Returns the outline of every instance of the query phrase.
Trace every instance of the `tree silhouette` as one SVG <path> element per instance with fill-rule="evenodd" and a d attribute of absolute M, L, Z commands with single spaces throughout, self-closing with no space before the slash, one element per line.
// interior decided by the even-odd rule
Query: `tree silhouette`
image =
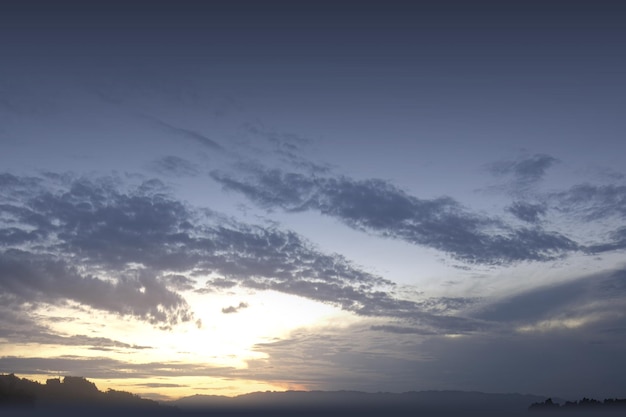
<path fill-rule="evenodd" d="M 555 404 L 549 397 L 545 402 L 539 403 L 534 403 L 529 406 L 530 411 L 566 410 L 577 411 L 599 411 L 622 410 L 626 411 L 626 399 L 606 399 L 602 401 L 585 397 L 578 401 L 566 401 L 564 405 Z"/>
<path fill-rule="evenodd" d="M 48 379 L 44 384 L 16 377 L 13 373 L 9 375 L 0 375 L 0 406 L 33 406 L 41 408 L 52 406 L 56 407 L 75 406 L 104 408 L 109 407 L 151 409 L 168 409 L 155 401 L 141 398 L 136 395 L 123 391 L 109 390 L 105 392 L 99 391 L 95 384 L 82 377 L 67 376 L 62 379 L 56 378 Z"/>

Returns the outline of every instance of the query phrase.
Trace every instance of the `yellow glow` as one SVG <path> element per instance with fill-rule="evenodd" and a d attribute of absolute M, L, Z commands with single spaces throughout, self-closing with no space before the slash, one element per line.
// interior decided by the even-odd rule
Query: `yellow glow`
<path fill-rule="evenodd" d="M 163 330 L 137 319 L 89 309 L 77 304 L 41 307 L 33 311 L 33 319 L 50 327 L 52 333 L 71 339 L 38 343 L 4 344 L 0 347 L 0 356 L 13 356 L 51 358 L 72 355 L 82 359 L 105 358 L 128 364 L 128 378 L 101 379 L 81 374 L 103 390 L 110 388 L 128 391 L 148 398 L 153 394 L 173 398 L 195 394 L 236 395 L 253 391 L 303 389 L 288 384 L 239 379 L 232 375 L 233 370 L 247 368 L 249 361 L 268 357 L 256 345 L 287 337 L 294 329 L 327 325 L 331 323 L 346 322 L 347 313 L 329 305 L 290 295 L 270 291 L 256 292 L 236 289 L 227 293 L 202 294 L 189 292 L 184 295 L 195 315 L 192 321 L 175 325 L 171 330 Z M 153 367 L 154 377 L 134 378 L 132 366 L 141 365 L 144 371 L 150 374 Z M 207 376 L 184 376 L 189 366 L 206 370 Z M 42 369 L 40 376 L 26 375 L 42 382 L 54 375 L 54 370 Z M 235 313 L 226 314 L 221 310 L 232 306 L 238 308 Z M 84 340 L 71 337 L 75 335 L 101 339 Z M 225 368 L 224 375 L 220 375 L 220 368 Z M 142 366 L 153 363 L 154 367 Z M 119 373 L 125 369 L 116 368 Z M 94 348 L 100 342 L 102 346 Z M 202 324 L 198 326 L 198 318 Z"/>

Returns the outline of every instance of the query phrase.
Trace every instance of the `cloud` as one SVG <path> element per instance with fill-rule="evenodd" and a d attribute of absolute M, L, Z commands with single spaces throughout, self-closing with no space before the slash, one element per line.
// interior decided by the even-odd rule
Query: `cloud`
<path fill-rule="evenodd" d="M 125 315 L 131 315 L 154 324 L 160 323 L 175 324 L 181 321 L 188 321 L 191 317 L 190 308 L 181 296 L 167 289 L 155 279 L 146 275 L 136 278 L 122 276 L 115 283 L 78 272 L 78 268 L 69 265 L 61 260 L 56 260 L 44 255 L 38 255 L 30 251 L 8 250 L 0 254 L 0 274 L 3 278 L 0 282 L 0 291 L 5 294 L 10 294 L 18 300 L 25 302 L 43 302 L 51 304 L 64 300 L 72 300 L 91 307 Z"/>
<path fill-rule="evenodd" d="M 590 253 L 599 253 L 617 250 L 621 250 L 626 249 L 626 226 L 609 233 L 609 237 L 610 241 L 591 245 L 590 245 L 585 249 Z"/>
<path fill-rule="evenodd" d="M 208 281 L 207 282 L 207 286 L 208 286 L 216 288 L 231 288 L 237 285 L 237 282 L 235 281 L 222 278 L 215 278 Z"/>
<path fill-rule="evenodd" d="M 173 288 L 179 291 L 186 291 L 194 289 L 195 285 L 195 281 L 183 275 L 177 274 L 169 274 L 163 276 L 162 279 L 168 286 Z"/>
<path fill-rule="evenodd" d="M 319 174 L 328 173 L 331 168 L 327 165 L 321 165 L 303 156 L 305 152 L 304 147 L 310 144 L 309 140 L 293 133 L 285 133 L 273 131 L 267 128 L 261 123 L 247 123 L 243 126 L 247 132 L 251 133 L 256 137 L 266 140 L 272 147 L 274 152 L 280 157 L 282 161 L 287 163 L 298 169 L 305 168 L 309 173 Z"/>
<path fill-rule="evenodd" d="M 504 264 L 522 261 L 544 261 L 558 258 L 579 248 L 576 242 L 556 232 L 547 231 L 537 226 L 530 228 L 513 228 L 496 219 L 473 213 L 452 198 L 420 199 L 408 194 L 389 183 L 381 180 L 355 180 L 345 177 L 321 177 L 285 172 L 256 166 L 247 168 L 252 175 L 244 179 L 239 179 L 222 172 L 213 172 L 212 177 L 226 189 L 239 192 L 264 208 L 280 208 L 288 212 L 315 211 L 338 219 L 352 228 L 441 250 L 460 260 L 471 263 Z"/>
<path fill-rule="evenodd" d="M 71 300 L 91 307 L 137 318 L 165 327 L 194 318 L 181 292 L 195 289 L 194 271 L 212 272 L 222 277 L 210 279 L 201 291 L 221 290 L 238 286 L 255 289 L 273 290 L 331 304 L 362 315 L 380 314 L 407 317 L 421 316 L 419 305 L 396 300 L 386 289 L 393 287 L 392 282 L 361 270 L 339 255 L 322 253 L 293 232 L 244 224 L 207 210 L 196 210 L 171 197 L 160 182 L 152 180 L 133 185 L 110 178 L 89 179 L 49 174 L 33 183 L 31 179 L 5 176 L 6 186 L 1 192 L 9 203 L 0 206 L 0 236 L 14 236 L 14 229 L 23 232 L 21 239 L 2 240 L 0 255 L 0 270 L 5 278 L 0 283 L 0 291 L 19 303 L 35 302 L 48 303 Z"/>
<path fill-rule="evenodd" d="M 515 160 L 505 160 L 496 162 L 489 165 L 488 169 L 494 176 L 501 177 L 512 177 L 514 186 L 522 188 L 527 188 L 534 185 L 543 179 L 547 170 L 559 161 L 559 160 L 549 155 L 543 154 L 536 154 L 526 158 Z"/>
<path fill-rule="evenodd" d="M 0 309 L 0 337 L 9 340 L 14 344 L 36 344 L 47 345 L 80 346 L 87 347 L 91 349 L 108 350 L 121 350 L 125 349 L 136 350 L 153 349 L 149 346 L 134 345 L 103 337 L 94 337 L 83 335 L 72 335 L 70 336 L 56 333 L 42 323 L 43 319 L 35 321 L 32 317 L 32 308 L 15 308 L 12 310 L 8 310 L 6 300 L 2 300 L 5 307 Z"/>
<path fill-rule="evenodd" d="M 119 379 L 161 377 L 198 376 L 224 376 L 237 375 L 237 371 L 233 368 L 227 367 L 209 366 L 204 364 L 175 362 L 150 362 L 144 363 L 128 362 L 102 357 L 82 357 L 74 355 L 66 355 L 57 357 L 22 357 L 8 356 L 0 357 L 0 371 L 26 375 L 34 374 L 53 375 L 80 375 L 88 378 L 103 379 Z"/>
<path fill-rule="evenodd" d="M 433 331 L 427 330 L 412 327 L 389 325 L 374 325 L 369 328 L 375 331 L 379 331 L 397 334 L 406 334 L 429 335 L 436 335 L 437 333 Z"/>
<path fill-rule="evenodd" d="M 547 286 L 498 300 L 484 299 L 463 312 L 485 324 L 477 331 L 460 334 L 451 334 L 396 320 L 383 321 L 374 319 L 347 326 L 328 327 L 312 333 L 304 329 L 296 330 L 282 340 L 257 345 L 257 350 L 266 354 L 268 359 L 249 361 L 249 370 L 260 373 L 269 380 L 304 384 L 311 389 L 357 389 L 370 391 L 385 390 L 401 391 L 427 389 L 459 389 L 492 392 L 525 392 L 569 398 L 596 395 L 620 396 L 619 391 L 626 379 L 619 371 L 624 363 L 624 335 L 626 327 L 626 271 L 618 270 L 582 277 L 558 284 Z"/>
<path fill-rule="evenodd" d="M 452 334 L 410 324 L 403 320 L 366 319 L 354 324 L 324 327 L 312 332 L 308 329 L 296 329 L 282 339 L 256 345 L 255 350 L 265 354 L 266 358 L 249 360 L 247 368 L 216 367 L 195 363 L 164 362 L 131 363 L 103 358 L 59 357 L 48 358 L 0 357 L 0 370 L 24 374 L 76 374 L 96 378 L 134 378 L 189 376 L 218 376 L 222 378 L 263 380 L 271 383 L 298 384 L 311 389 L 351 389 L 369 391 L 394 391 L 459 389 L 492 392 L 525 392 L 569 398 L 598 395 L 619 396 L 619 390 L 625 381 L 618 370 L 622 368 L 624 343 L 623 336 L 626 325 L 623 306 L 626 299 L 626 272 L 619 270 L 579 278 L 572 281 L 533 290 L 496 301 L 487 300 L 480 319 L 492 324 L 472 333 Z M 521 325 L 567 318 L 569 314 L 594 314 L 599 318 L 576 326 L 549 326 L 521 331 Z M 448 301 L 432 299 L 426 304 L 437 305 Z M 513 379 L 504 377 L 494 379 L 494 375 L 516 375 Z M 455 300 L 457 305 L 467 305 L 466 300 Z"/>
<path fill-rule="evenodd" d="M 239 312 L 239 311 L 248 307 L 248 304 L 244 302 L 240 302 L 238 306 L 232 306 L 226 307 L 221 309 L 222 313 L 226 314 L 230 314 Z"/>
<path fill-rule="evenodd" d="M 545 204 L 536 204 L 518 201 L 507 208 L 507 212 L 508 211 L 520 220 L 530 223 L 538 223 L 541 221 L 541 217 L 545 215 L 547 211 L 547 208 Z"/>
<path fill-rule="evenodd" d="M 550 201 L 558 211 L 576 214 L 586 221 L 593 221 L 612 217 L 616 217 L 622 219 L 626 219 L 626 186 L 622 185 L 601 185 L 581 184 L 573 187 L 565 191 L 553 193 L 549 195 Z"/>
<path fill-rule="evenodd" d="M 151 388 L 169 388 L 186 387 L 190 387 L 187 385 L 168 383 L 143 383 L 141 384 L 134 384 L 134 386 L 144 387 Z"/>
<path fill-rule="evenodd" d="M 279 292 L 330 304 L 363 317 L 389 317 L 424 331 L 461 334 L 481 330 L 486 324 L 479 319 L 453 315 L 473 303 L 471 299 L 442 297 L 415 302 L 398 298 L 393 292 L 394 284 L 388 280 L 360 269 L 339 254 L 324 254 L 293 232 L 241 223 L 206 209 L 197 210 L 173 198 L 160 182 L 151 180 L 132 184 L 111 178 L 86 179 L 51 175 L 42 178 L 37 187 L 21 186 L 30 181 L 12 178 L 12 186 L 1 191 L 18 197 L 0 207 L 0 232 L 13 227 L 33 234 L 17 243 L 5 242 L 0 253 L 0 272 L 7 278 L 0 281 L 0 292 L 17 303 L 54 303 L 69 300 L 97 309 L 134 317 L 164 328 L 195 319 L 184 295 L 185 291 L 207 292 L 227 290 L 236 287 Z M 480 230 L 452 230 L 468 223 L 474 227 L 490 221 L 468 215 L 452 200 L 417 200 L 382 182 L 356 183 L 344 180 L 318 184 L 318 196 L 306 205 L 316 204 L 319 210 L 334 210 L 335 214 L 370 229 L 385 230 L 385 234 L 441 246 L 450 250 L 445 233 L 459 233 L 487 239 Z M 513 251 L 552 249 L 556 244 L 540 231 L 525 229 L 517 232 L 514 244 L 503 238 L 488 249 L 500 251 L 491 255 L 483 248 L 464 247 L 464 255 L 493 260 L 508 250 L 514 259 L 528 259 L 527 253 L 520 255 Z M 197 275 L 218 275 L 206 280 L 205 287 L 196 290 Z M 238 311 L 245 306 L 241 304 L 223 309 L 226 314 Z M 355 202 L 364 203 L 373 198 L 373 207 L 360 208 Z M 389 201 L 401 200 L 397 208 L 388 207 Z"/>
<path fill-rule="evenodd" d="M 626 307 L 626 270 L 614 270 L 581 277 L 557 284 L 547 285 L 491 302 L 470 315 L 475 318 L 499 325 L 501 329 L 506 329 L 524 333 L 541 332 L 556 333 L 569 329 L 581 329 L 599 336 L 616 328 L 623 328 L 625 316 L 621 313 Z"/>
<path fill-rule="evenodd" d="M 144 116 L 153 122 L 157 126 L 161 128 L 165 131 L 187 139 L 189 139 L 198 143 L 205 147 L 215 151 L 223 151 L 224 149 L 220 144 L 204 135 L 196 131 L 184 128 L 177 127 L 158 119 L 148 116 Z"/>
<path fill-rule="evenodd" d="M 150 167 L 159 173 L 166 175 L 178 177 L 194 177 L 199 174 L 199 170 L 197 166 L 185 159 L 175 156 L 170 155 L 159 159 L 153 162 Z"/>

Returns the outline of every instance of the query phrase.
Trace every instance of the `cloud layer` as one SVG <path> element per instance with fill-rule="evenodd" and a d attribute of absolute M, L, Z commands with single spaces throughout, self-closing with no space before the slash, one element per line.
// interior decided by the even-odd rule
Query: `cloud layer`
<path fill-rule="evenodd" d="M 331 304 L 363 316 L 388 316 L 420 322 L 429 327 L 441 326 L 443 331 L 463 331 L 475 326 L 462 319 L 438 315 L 416 302 L 396 299 L 391 292 L 393 282 L 358 269 L 340 255 L 323 254 L 292 232 L 243 224 L 208 210 L 195 210 L 172 198 L 160 182 L 152 180 L 133 185 L 122 185 L 114 177 L 90 179 L 49 174 L 43 177 L 28 178 L 4 175 L 3 199 L 8 202 L 0 206 L 3 240 L 0 254 L 1 292 L 15 303 L 37 302 L 54 303 L 70 300 L 93 308 L 130 316 L 166 327 L 192 320 L 193 314 L 182 293 L 194 289 L 201 293 L 237 286 L 258 290 L 273 290 Z M 205 286 L 195 277 L 219 275 L 206 281 Z M 245 307 L 241 305 L 223 311 L 229 313 Z"/>

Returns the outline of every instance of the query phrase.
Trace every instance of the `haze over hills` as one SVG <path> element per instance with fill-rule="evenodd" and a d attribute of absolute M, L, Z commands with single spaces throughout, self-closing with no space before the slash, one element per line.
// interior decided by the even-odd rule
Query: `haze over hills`
<path fill-rule="evenodd" d="M 236 415 L 273 415 L 311 415 L 356 414 L 362 416 L 394 415 L 461 416 L 518 416 L 557 411 L 561 414 L 572 415 L 596 415 L 601 411 L 623 413 L 626 400 L 606 399 L 602 402 L 585 398 L 577 402 L 571 402 L 558 398 L 548 398 L 538 395 L 511 393 L 501 394 L 461 391 L 414 391 L 401 393 L 346 391 L 277 391 L 255 392 L 232 397 L 216 395 L 195 395 L 181 398 L 175 401 L 159 402 L 143 398 L 127 392 L 110 389 L 105 392 L 100 391 L 95 384 L 82 377 L 50 378 L 44 384 L 9 374 L 0 376 L 0 411 L 5 415 L 37 416 L 42 415 L 49 417 L 57 415 L 67 417 L 72 415 L 89 416 L 133 415 L 148 413 L 152 415 Z"/>
<path fill-rule="evenodd" d="M 477 392 L 449 391 L 428 391 L 397 393 L 371 393 L 355 391 L 286 391 L 284 392 L 258 392 L 231 397 L 204 395 L 196 395 L 182 398 L 170 403 L 183 410 L 220 409 L 234 408 L 244 410 L 289 410 L 298 409 L 318 411 L 329 410 L 357 410 L 361 412 L 382 413 L 393 413 L 421 411 L 431 413 L 525 413 L 530 403 L 544 401 L 546 397 L 534 395 L 510 394 L 492 394 Z"/>
<path fill-rule="evenodd" d="M 489 394 L 477 392 L 447 391 L 430 391 L 397 393 L 370 393 L 355 391 L 314 391 L 256 392 L 232 397 L 208 395 L 195 395 L 168 402 L 157 402 L 118 390 L 99 391 L 95 384 L 81 377 L 50 378 L 43 384 L 10 374 L 0 376 L 0 404 L 4 407 L 25 407 L 32 410 L 45 412 L 72 407 L 106 410 L 113 408 L 144 412 L 191 413 L 203 411 L 235 412 L 240 413 L 293 412 L 349 411 L 397 412 L 422 410 L 432 412 L 472 411 L 491 412 L 524 412 L 530 403 L 545 401 L 544 396 L 513 394 Z"/>
<path fill-rule="evenodd" d="M 61 415 L 92 413 L 130 412 L 149 412 L 153 414 L 191 414 L 210 412 L 263 415 L 281 413 L 313 414 L 335 412 L 358 412 L 362 415 L 374 413 L 401 414 L 423 411 L 433 415 L 452 415 L 460 413 L 464 415 L 500 413 L 524 414 L 532 402 L 543 402 L 546 398 L 541 396 L 514 394 L 489 394 L 477 392 L 447 391 L 430 391 L 397 393 L 370 393 L 354 391 L 315 391 L 257 392 L 231 397 L 207 395 L 196 395 L 182 398 L 175 401 L 158 403 L 123 391 L 109 390 L 105 392 L 99 391 L 95 384 L 82 377 L 51 378 L 43 384 L 11 375 L 0 375 L 0 404 L 4 410 L 16 410 L 46 415 L 57 413 Z"/>

